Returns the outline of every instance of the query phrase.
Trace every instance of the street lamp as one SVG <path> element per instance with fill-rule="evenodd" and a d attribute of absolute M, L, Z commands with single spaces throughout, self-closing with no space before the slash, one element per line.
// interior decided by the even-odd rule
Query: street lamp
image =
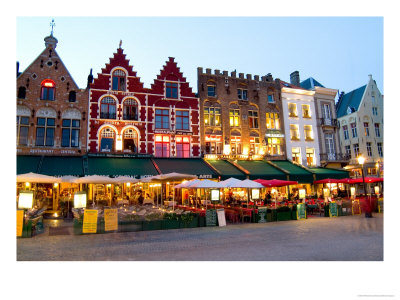
<path fill-rule="evenodd" d="M 366 187 L 364 173 L 364 166 L 365 158 L 363 156 L 359 156 L 358 158 L 358 162 L 361 166 L 361 170 L 362 176 L 363 181 L 364 195 L 366 198 L 367 201 L 366 191 Z M 367 213 L 366 211 L 366 217 L 372 217 L 372 210 L 371 203 L 369 203 L 369 206 L 371 210 L 371 213 Z"/>

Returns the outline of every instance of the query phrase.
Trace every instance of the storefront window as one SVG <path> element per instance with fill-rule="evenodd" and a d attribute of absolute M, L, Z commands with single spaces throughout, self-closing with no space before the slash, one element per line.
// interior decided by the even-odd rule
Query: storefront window
<path fill-rule="evenodd" d="M 170 137 L 167 135 L 156 135 L 155 138 L 155 156 L 158 157 L 169 157 L 170 155 Z"/>
<path fill-rule="evenodd" d="M 208 154 L 221 154 L 222 152 L 222 136 L 220 135 L 206 135 L 205 138 L 205 153 Z"/>
<path fill-rule="evenodd" d="M 182 136 L 184 137 L 178 136 L 176 138 L 176 143 L 177 157 L 184 158 L 189 158 L 190 156 L 190 138 L 188 137 Z"/>
<path fill-rule="evenodd" d="M 100 149 L 101 152 L 109 152 L 113 151 L 114 147 L 114 141 L 115 135 L 114 130 L 110 129 L 112 128 L 106 127 L 108 128 L 104 128 L 101 132 Z"/>
<path fill-rule="evenodd" d="M 137 138 L 137 134 L 136 130 L 132 129 L 133 128 L 129 128 L 125 130 L 123 134 L 123 148 L 124 152 L 137 153 L 137 142 L 138 144 Z"/>
<path fill-rule="evenodd" d="M 255 155 L 259 154 L 260 146 L 260 141 L 259 137 L 250 137 L 250 155 Z"/>
<path fill-rule="evenodd" d="M 241 137 L 239 136 L 232 136 L 231 139 L 231 150 L 232 154 L 241 154 L 242 152 L 241 141 Z"/>
<path fill-rule="evenodd" d="M 282 143 L 281 138 L 268 138 L 268 140 L 267 151 L 268 155 L 281 155 L 282 153 L 281 149 L 281 145 Z"/>

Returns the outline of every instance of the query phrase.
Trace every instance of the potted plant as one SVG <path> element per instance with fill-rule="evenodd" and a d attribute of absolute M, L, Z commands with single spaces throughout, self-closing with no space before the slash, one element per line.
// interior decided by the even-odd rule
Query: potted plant
<path fill-rule="evenodd" d="M 187 211 L 183 213 L 182 212 L 180 226 L 182 228 L 192 228 L 197 227 L 198 223 L 198 221 L 197 214 L 191 212 L 191 211 Z"/>

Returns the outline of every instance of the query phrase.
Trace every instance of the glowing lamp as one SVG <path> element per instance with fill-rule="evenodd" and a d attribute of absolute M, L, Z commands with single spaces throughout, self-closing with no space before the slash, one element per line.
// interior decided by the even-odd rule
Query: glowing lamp
<path fill-rule="evenodd" d="M 376 195 L 379 195 L 379 186 L 375 186 L 374 189 Z"/>
<path fill-rule="evenodd" d="M 223 151 L 224 155 L 228 155 L 232 152 L 231 151 L 230 145 L 224 145 L 224 147 Z"/>
<path fill-rule="evenodd" d="M 299 199 L 305 199 L 306 195 L 306 190 L 304 189 L 299 189 Z"/>
<path fill-rule="evenodd" d="M 74 207 L 77 208 L 86 208 L 87 200 L 87 196 L 86 192 L 78 192 L 74 194 Z"/>
<path fill-rule="evenodd" d="M 351 196 L 353 196 L 354 198 L 356 190 L 355 187 L 351 187 L 350 190 Z"/>
<path fill-rule="evenodd" d="M 363 156 L 359 156 L 357 159 L 359 164 L 363 165 L 365 161 L 365 158 Z"/>
<path fill-rule="evenodd" d="M 25 185 L 26 188 L 29 188 L 30 187 L 30 183 L 28 182 L 26 182 Z"/>
<path fill-rule="evenodd" d="M 128 182 L 126 183 L 127 187 L 130 187 L 131 183 L 130 185 L 130 182 Z"/>

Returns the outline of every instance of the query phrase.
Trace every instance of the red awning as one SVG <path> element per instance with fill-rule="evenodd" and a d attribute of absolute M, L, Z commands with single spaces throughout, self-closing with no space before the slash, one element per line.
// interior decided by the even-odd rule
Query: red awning
<path fill-rule="evenodd" d="M 299 183 L 296 181 L 289 181 L 276 179 L 268 180 L 258 179 L 253 181 L 260 183 L 266 187 L 278 187 L 290 185 L 296 185 Z"/>
<path fill-rule="evenodd" d="M 354 184 L 359 183 L 363 183 L 363 181 L 362 177 L 358 178 L 349 178 L 341 179 L 340 183 Z M 373 177 L 365 177 L 365 183 L 372 183 L 379 182 L 383 182 L 383 178 Z"/>
<path fill-rule="evenodd" d="M 325 179 L 314 181 L 314 184 L 318 184 L 333 183 L 342 183 L 343 179 L 335 179 L 327 178 Z"/>

